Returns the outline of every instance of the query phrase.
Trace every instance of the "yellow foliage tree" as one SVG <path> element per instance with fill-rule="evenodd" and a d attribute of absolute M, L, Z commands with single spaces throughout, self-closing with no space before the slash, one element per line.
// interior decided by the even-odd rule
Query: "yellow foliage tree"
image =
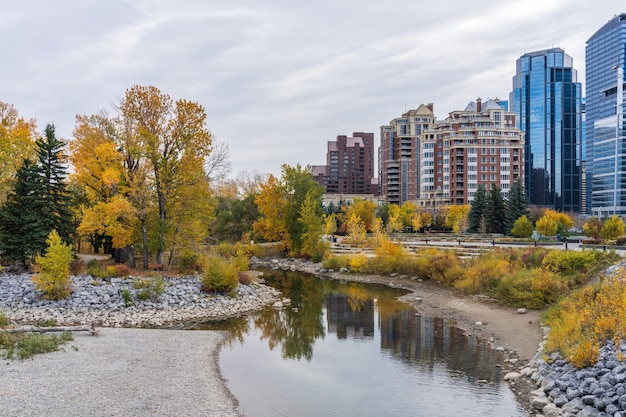
<path fill-rule="evenodd" d="M 604 221 L 602 228 L 601 235 L 604 239 L 615 239 L 618 237 L 623 235 L 625 228 L 624 223 L 620 217 L 614 215 Z"/>
<path fill-rule="evenodd" d="M 446 227 L 451 228 L 454 233 L 463 233 L 467 230 L 468 224 L 469 212 L 471 209 L 471 205 L 453 205 L 448 208 L 445 223 Z"/>
<path fill-rule="evenodd" d="M 544 215 L 536 222 L 536 227 L 537 231 L 540 235 L 547 236 L 553 236 L 556 234 L 558 226 L 557 222 L 552 217 Z"/>
<path fill-rule="evenodd" d="M 413 215 L 411 219 L 411 224 L 414 230 L 414 231 L 418 232 L 422 227 L 426 227 L 432 224 L 433 218 L 431 213 L 427 211 L 416 211 Z"/>
<path fill-rule="evenodd" d="M 376 216 L 376 204 L 372 201 L 356 198 L 350 206 L 345 206 L 344 209 L 346 216 L 348 220 L 354 215 L 358 217 L 362 223 L 366 231 L 373 231 L 373 226 L 374 220 Z"/>
<path fill-rule="evenodd" d="M 360 244 L 364 242 L 366 238 L 367 231 L 364 223 L 361 219 L 356 213 L 352 213 L 347 223 L 348 239 L 351 243 Z"/>
<path fill-rule="evenodd" d="M 73 258 L 73 251 L 71 246 L 62 242 L 61 237 L 54 229 L 49 235 L 46 242 L 48 247 L 45 255 L 36 257 L 36 268 L 39 273 L 31 277 L 36 289 L 43 293 L 44 298 L 56 300 L 66 298 L 70 295 L 71 283 L 69 269 L 70 264 Z"/>
<path fill-rule="evenodd" d="M 0 102 L 0 168 L 0 206 L 3 205 L 11 188 L 15 175 L 25 159 L 32 158 L 35 156 L 36 125 L 34 120 L 26 120 L 19 116 L 18 112 L 13 105 Z"/>

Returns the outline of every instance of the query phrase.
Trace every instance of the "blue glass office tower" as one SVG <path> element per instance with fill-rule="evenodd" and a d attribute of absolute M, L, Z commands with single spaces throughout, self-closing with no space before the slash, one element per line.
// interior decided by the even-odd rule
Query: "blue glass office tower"
<path fill-rule="evenodd" d="M 621 216 L 626 215 L 626 142 L 624 120 L 624 68 L 626 61 L 626 13 L 614 17 L 589 38 L 586 45 L 586 147 L 587 195 L 594 216 L 607 217 L 616 214 Z"/>
<path fill-rule="evenodd" d="M 516 62 L 516 74 L 513 78 L 513 90 L 510 95 L 510 107 L 516 114 L 517 125 L 525 134 L 524 170 L 525 176 L 525 187 L 531 205 L 549 208 L 564 212 L 581 212 L 582 200 L 582 86 L 577 81 L 577 72 L 573 67 L 573 59 L 558 47 L 524 54 Z"/>

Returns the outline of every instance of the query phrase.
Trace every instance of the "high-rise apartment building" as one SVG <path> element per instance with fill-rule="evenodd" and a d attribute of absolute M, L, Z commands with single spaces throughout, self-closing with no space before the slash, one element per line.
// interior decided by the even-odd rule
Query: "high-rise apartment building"
<path fill-rule="evenodd" d="M 626 216 L 626 138 L 624 120 L 624 68 L 626 64 L 626 13 L 614 17 L 589 38 L 586 44 L 586 143 L 587 200 L 593 216 L 606 217 L 614 214 Z"/>
<path fill-rule="evenodd" d="M 374 133 L 354 132 L 351 138 L 345 135 L 337 136 L 336 141 L 328 141 L 327 148 L 326 165 L 312 167 L 314 179 L 325 188 L 327 194 L 369 194 L 378 195 L 378 183 L 374 175 Z"/>
<path fill-rule="evenodd" d="M 516 74 L 513 78 L 513 90 L 510 95 L 510 108 L 517 116 L 517 126 L 525 133 L 525 188 L 528 195 L 530 204 L 566 212 L 581 212 L 582 201 L 582 86 L 577 80 L 577 72 L 573 67 L 573 59 L 559 47 L 523 54 L 516 62 Z"/>
<path fill-rule="evenodd" d="M 506 110 L 504 101 L 501 105 L 498 99 L 483 102 L 480 98 L 469 103 L 464 110 L 451 112 L 445 121 L 432 124 L 420 137 L 420 195 L 417 201 L 420 207 L 435 207 L 441 205 L 463 205 L 472 203 L 478 185 L 483 185 L 487 191 L 495 184 L 500 187 L 505 197 L 516 178 L 523 177 L 524 135 L 515 125 L 515 113 Z"/>
<path fill-rule="evenodd" d="M 431 124 L 435 123 L 436 119 L 433 113 L 433 103 L 426 105 L 421 105 L 416 109 L 408 111 L 399 118 L 393 119 L 389 125 L 381 126 L 381 144 L 379 148 L 379 174 L 381 195 L 390 203 L 400 205 L 407 201 L 416 200 L 419 196 L 419 137 Z"/>

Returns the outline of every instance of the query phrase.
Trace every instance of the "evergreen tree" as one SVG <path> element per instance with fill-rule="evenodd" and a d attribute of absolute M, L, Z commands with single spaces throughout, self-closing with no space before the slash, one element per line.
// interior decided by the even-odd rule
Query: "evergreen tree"
<path fill-rule="evenodd" d="M 45 248 L 45 235 L 42 242 L 42 232 L 40 228 L 42 203 L 39 198 L 40 184 L 36 166 L 29 160 L 25 160 L 21 167 L 16 174 L 16 180 L 14 188 L 10 193 L 5 204 L 0 211 L 0 252 L 6 259 L 23 263 L 29 259 L 33 259 L 37 252 Z"/>
<path fill-rule="evenodd" d="M 499 186 L 492 182 L 491 188 L 487 196 L 485 212 L 485 220 L 486 228 L 488 233 L 504 233 L 506 225 L 506 206 Z"/>
<path fill-rule="evenodd" d="M 0 250 L 7 259 L 24 263 L 27 259 L 33 259 L 35 255 L 44 251 L 47 246 L 48 235 L 55 229 L 65 242 L 70 243 L 74 223 L 71 209 L 71 198 L 65 183 L 66 169 L 63 163 L 62 151 L 64 144 L 55 138 L 53 125 L 47 125 L 44 138 L 36 140 L 37 163 L 26 160 L 18 172 L 14 190 L 10 193 L 6 203 L 0 211 Z"/>
<path fill-rule="evenodd" d="M 530 212 L 528 206 L 528 201 L 525 192 L 522 180 L 518 177 L 514 182 L 511 187 L 506 205 L 507 214 L 506 215 L 506 233 L 510 234 L 514 224 L 522 216 L 530 217 Z"/>
<path fill-rule="evenodd" d="M 473 233 L 477 233 L 481 232 L 482 227 L 484 220 L 485 211 L 486 207 L 486 192 L 483 184 L 479 184 L 474 195 L 474 198 L 472 202 L 470 211 L 468 217 L 468 232 Z"/>
<path fill-rule="evenodd" d="M 73 218 L 71 210 L 71 196 L 67 189 L 66 181 L 67 173 L 64 161 L 63 149 L 66 145 L 56 138 L 54 126 L 49 124 L 45 130 L 45 136 L 36 141 L 37 161 L 37 169 L 40 180 L 41 188 L 39 194 L 44 209 L 41 213 L 42 248 L 46 248 L 46 241 L 48 234 L 55 229 L 64 242 L 71 243 L 71 237 L 73 233 Z"/>

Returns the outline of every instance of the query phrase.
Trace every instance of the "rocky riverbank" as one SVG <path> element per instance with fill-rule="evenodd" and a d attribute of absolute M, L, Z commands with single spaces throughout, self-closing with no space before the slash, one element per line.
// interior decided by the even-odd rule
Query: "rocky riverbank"
<path fill-rule="evenodd" d="M 199 276 L 191 276 L 183 278 L 163 278 L 163 293 L 155 300 L 141 300 L 137 297 L 139 290 L 134 288 L 133 278 L 114 278 L 109 281 L 95 279 L 90 276 L 72 276 L 72 295 L 67 299 L 56 301 L 44 300 L 39 292 L 35 290 L 30 274 L 11 275 L 3 273 L 0 277 L 0 310 L 11 319 L 19 323 L 34 323 L 53 319 L 59 325 L 73 325 L 94 323 L 104 327 L 155 327 L 166 326 L 178 323 L 202 320 L 214 320 L 240 316 L 263 308 L 280 300 L 280 292 L 270 287 L 256 283 L 249 285 L 240 285 L 234 295 L 207 294 L 201 291 Z"/>

